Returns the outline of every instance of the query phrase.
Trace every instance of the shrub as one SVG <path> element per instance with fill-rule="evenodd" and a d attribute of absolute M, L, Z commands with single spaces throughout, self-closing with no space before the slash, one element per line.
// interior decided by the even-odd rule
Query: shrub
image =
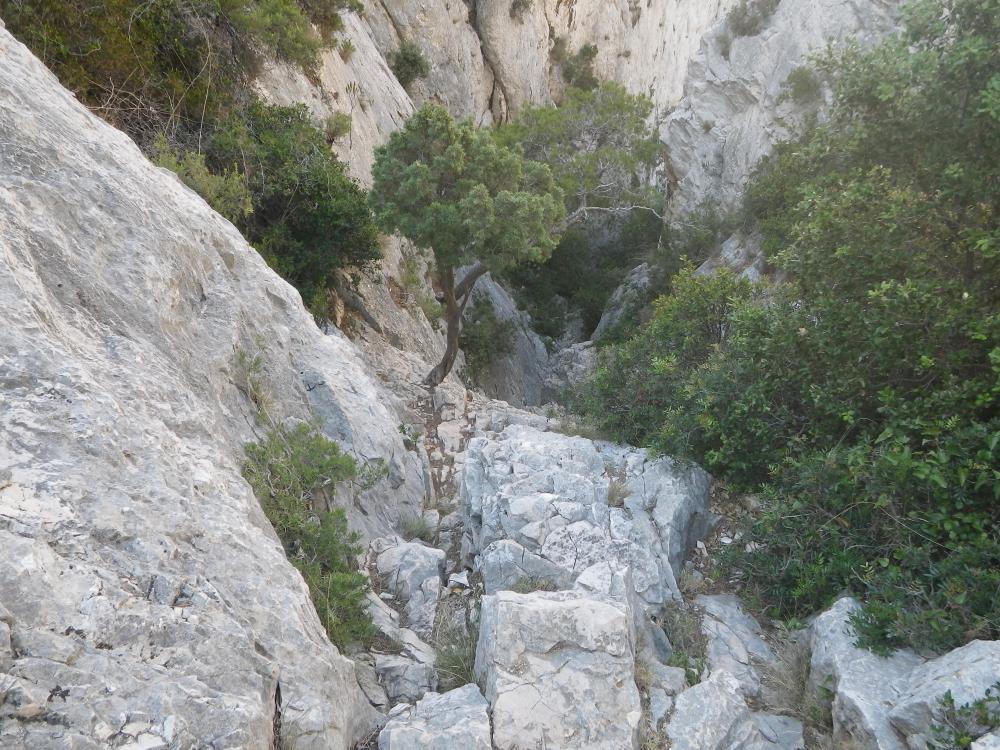
<path fill-rule="evenodd" d="M 434 667 L 438 683 L 438 691 L 445 692 L 475 682 L 475 658 L 478 640 L 478 628 L 471 628 L 466 621 L 463 598 L 452 597 L 442 602 L 439 606 L 431 642 L 436 654 Z"/>
<path fill-rule="evenodd" d="M 707 639 L 701 628 L 702 615 L 698 610 L 686 604 L 670 604 L 663 610 L 661 625 L 673 648 L 668 664 L 685 670 L 689 686 L 699 682 L 707 664 Z"/>
<path fill-rule="evenodd" d="M 461 348 L 465 355 L 466 366 L 475 381 L 483 377 L 497 360 L 513 350 L 515 323 L 511 321 L 502 321 L 497 318 L 493 307 L 488 298 L 481 298 L 472 304 L 465 316 L 465 320 L 461 335 Z"/>
<path fill-rule="evenodd" d="M 332 642 L 343 650 L 355 644 L 365 645 L 373 639 L 375 631 L 365 605 L 368 581 L 358 570 L 357 558 L 362 552 L 359 534 L 349 531 L 344 511 L 339 508 L 331 512 L 319 509 L 329 506 L 331 492 L 337 483 L 353 478 L 357 471 L 355 462 L 310 424 L 302 423 L 293 428 L 278 427 L 268 432 L 261 441 L 247 445 L 244 473 L 283 545 L 286 554 L 305 579 L 318 614 Z"/>
<path fill-rule="evenodd" d="M 730 12 L 727 18 L 729 27 L 733 34 L 738 37 L 755 36 L 763 30 L 764 25 L 773 14 L 780 3 L 780 0 L 742 0 Z"/>
<path fill-rule="evenodd" d="M 398 49 L 391 57 L 390 66 L 398 81 L 404 88 L 408 88 L 411 83 L 419 78 L 426 78 L 430 72 L 430 66 L 423 53 L 417 44 L 408 40 L 403 40 Z"/>
<path fill-rule="evenodd" d="M 874 49 L 847 48 L 818 60 L 819 71 L 832 81 L 834 102 L 827 123 L 813 125 L 799 142 L 784 145 L 748 189 L 747 210 L 759 224 L 769 258 L 789 275 L 790 283 L 765 292 L 723 274 L 709 281 L 682 271 L 646 329 L 607 354 L 582 403 L 596 422 L 618 435 L 700 463 L 739 488 L 762 488 L 763 514 L 743 530 L 745 543 L 725 551 L 725 565 L 754 585 L 775 617 L 804 617 L 848 590 L 867 600 L 854 624 L 861 644 L 880 651 L 904 645 L 942 651 L 971 639 L 1000 637 L 1000 509 L 998 396 L 1000 392 L 1000 231 L 993 201 L 999 165 L 1000 110 L 993 92 L 1000 64 L 988 41 L 997 36 L 1000 1 L 942 0 L 909 6 L 906 34 Z"/>
<path fill-rule="evenodd" d="M 790 72 L 784 84 L 785 92 L 795 102 L 801 105 L 805 105 L 819 101 L 822 97 L 822 82 L 814 70 L 808 66 L 798 66 Z"/>
<path fill-rule="evenodd" d="M 304 106 L 275 106 L 255 100 L 248 107 L 244 117 L 231 119 L 215 133 L 208 147 L 209 155 L 218 163 L 245 163 L 254 206 L 253 213 L 237 224 L 249 240 L 275 269 L 297 287 L 305 300 L 311 300 L 327 286 L 335 270 L 347 266 L 369 264 L 380 256 L 379 233 L 363 190 L 347 173 L 346 168 L 330 151 L 324 134 L 313 125 Z"/>
<path fill-rule="evenodd" d="M 522 18 L 524 13 L 530 10 L 533 0 L 511 0 L 510 13 L 510 17 L 519 20 Z"/>
<path fill-rule="evenodd" d="M 427 543 L 433 543 L 435 534 L 435 530 L 422 515 L 416 515 L 401 519 L 401 528 L 404 538 L 408 540 L 418 539 Z"/>
<path fill-rule="evenodd" d="M 562 61 L 562 73 L 567 83 L 571 86 L 585 91 L 597 88 L 600 83 L 594 70 L 594 64 L 599 50 L 595 44 L 585 44 L 577 52 L 570 55 L 565 55 Z"/>
<path fill-rule="evenodd" d="M 1000 680 L 991 687 L 987 689 L 983 697 L 967 704 L 957 705 L 950 691 L 946 692 L 939 702 L 939 711 L 941 718 L 933 723 L 930 728 L 933 747 L 948 750 L 963 750 L 971 747 L 975 740 L 1000 727 Z"/>
<path fill-rule="evenodd" d="M 10 30 L 25 42 L 78 98 L 115 126 L 125 131 L 157 162 L 178 172 L 182 179 L 241 229 L 246 236 L 309 300 L 318 297 L 331 272 L 338 267 L 364 263 L 377 257 L 376 232 L 363 193 L 328 149 L 324 133 L 311 123 L 304 109 L 264 105 L 250 87 L 260 53 L 273 54 L 311 68 L 320 43 L 308 23 L 334 24 L 338 9 L 361 10 L 357 0 L 195 0 L 191 2 L 118 0 L 100 3 L 54 0 L 26 3 L 15 0 L 0 0 L 0 13 Z"/>
<path fill-rule="evenodd" d="M 350 39 L 343 39 L 338 46 L 338 51 L 341 58 L 344 62 L 348 62 L 354 54 L 356 47 Z"/>
<path fill-rule="evenodd" d="M 155 143 L 153 160 L 157 165 L 169 169 L 177 174 L 183 182 L 198 193 L 218 212 L 234 223 L 247 217 L 253 210 L 252 199 L 244 176 L 235 168 L 225 170 L 220 173 L 214 173 L 206 166 L 204 154 L 188 151 L 182 153 L 170 146 L 162 135 Z"/>
<path fill-rule="evenodd" d="M 350 134 L 352 127 L 352 117 L 350 113 L 342 111 L 336 111 L 327 118 L 325 132 L 327 140 L 331 142 Z"/>

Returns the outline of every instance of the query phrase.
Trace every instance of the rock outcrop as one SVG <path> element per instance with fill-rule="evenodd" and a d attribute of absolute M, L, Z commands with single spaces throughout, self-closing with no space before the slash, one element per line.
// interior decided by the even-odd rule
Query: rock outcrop
<path fill-rule="evenodd" d="M 822 93 L 810 101 L 794 101 L 784 86 L 791 72 L 807 62 L 809 54 L 849 40 L 870 44 L 897 29 L 900 0 L 783 0 L 753 35 L 736 35 L 727 19 L 719 20 L 707 31 L 686 69 L 683 93 L 660 132 L 667 150 L 672 183 L 670 210 L 673 217 L 680 217 L 706 203 L 724 212 L 736 207 L 753 169 L 779 142 L 791 138 L 801 126 L 804 116 L 822 105 Z"/>
<path fill-rule="evenodd" d="M 378 750 L 491 750 L 491 728 L 485 700 L 475 685 L 468 685 L 442 694 L 428 693 L 413 706 L 402 704 L 393 713 L 378 737 Z"/>
<path fill-rule="evenodd" d="M 483 687 L 492 712 L 494 747 L 500 750 L 516 750 L 527 747 L 569 747 L 591 750 L 630 750 L 634 747 L 641 715 L 639 696 L 634 677 L 635 644 L 631 612 L 622 602 L 576 591 L 540 592 L 526 594 L 504 591 L 484 597 L 476 662 L 476 675 Z"/>
<path fill-rule="evenodd" d="M 5 701 L 0 709 L 0 746 L 50 747 L 57 740 L 82 748 L 118 744 L 270 748 L 278 732 L 285 747 L 346 748 L 377 719 L 355 679 L 354 668 L 327 640 L 299 574 L 292 567 L 241 474 L 242 446 L 255 437 L 255 408 L 246 392 L 266 388 L 272 417 L 317 415 L 325 433 L 362 461 L 384 461 L 388 476 L 371 489 L 350 493 L 351 523 L 369 533 L 385 533 L 421 504 L 424 493 L 422 464 L 401 442 L 394 398 L 369 376 L 358 350 L 341 335 L 322 335 L 292 288 L 272 272 L 235 229 L 171 174 L 150 164 L 129 139 L 86 111 L 22 45 L 0 29 L 0 315 L 0 550 L 0 618 Z"/>

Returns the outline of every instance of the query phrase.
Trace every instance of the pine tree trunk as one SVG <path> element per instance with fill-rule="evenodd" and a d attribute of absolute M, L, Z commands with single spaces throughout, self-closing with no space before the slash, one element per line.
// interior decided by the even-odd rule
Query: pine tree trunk
<path fill-rule="evenodd" d="M 459 351 L 460 337 L 464 310 L 476 281 L 488 271 L 483 265 L 477 263 L 456 287 L 454 277 L 454 269 L 449 268 L 444 271 L 441 279 L 446 310 L 446 348 L 442 359 L 427 376 L 423 384 L 433 389 L 445 379 L 453 367 Z"/>

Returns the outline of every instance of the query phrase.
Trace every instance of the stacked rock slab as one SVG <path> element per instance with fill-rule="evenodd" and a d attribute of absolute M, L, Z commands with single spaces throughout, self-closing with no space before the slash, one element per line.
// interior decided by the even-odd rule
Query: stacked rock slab
<path fill-rule="evenodd" d="M 414 705 L 403 704 L 394 709 L 379 736 L 378 743 L 379 750 L 491 750 L 491 731 L 486 701 L 475 685 L 467 685 L 443 694 L 428 693 Z"/>
<path fill-rule="evenodd" d="M 466 516 L 463 550 L 467 565 L 481 574 L 484 588 L 475 672 L 491 706 L 495 747 L 634 748 L 643 712 L 635 679 L 637 652 L 669 656 L 669 643 L 649 617 L 676 596 L 676 575 L 691 544 L 708 528 L 708 476 L 696 468 L 679 466 L 667 459 L 652 460 L 642 451 L 548 431 L 543 418 L 499 410 L 479 416 L 479 434 L 467 447 L 460 492 Z M 669 709 L 669 696 L 662 690 L 662 712 Z"/>
<path fill-rule="evenodd" d="M 556 588 L 565 588 L 592 564 L 609 561 L 629 570 L 635 593 L 647 607 L 658 608 L 677 594 L 676 577 L 690 548 L 708 529 L 709 476 L 695 467 L 682 467 L 667 458 L 651 459 L 644 451 L 547 431 L 533 425 L 512 424 L 470 441 L 460 490 L 466 513 L 464 551 L 467 564 L 481 570 L 487 594 L 510 586 L 521 574 L 546 581 Z"/>
<path fill-rule="evenodd" d="M 492 709 L 494 746 L 500 750 L 514 750 L 527 747 L 561 747 L 598 750 L 630 750 L 634 747 L 642 711 L 634 674 L 635 648 L 631 611 L 620 601 L 577 591 L 519 593 L 503 591 L 484 598 L 475 669 Z"/>

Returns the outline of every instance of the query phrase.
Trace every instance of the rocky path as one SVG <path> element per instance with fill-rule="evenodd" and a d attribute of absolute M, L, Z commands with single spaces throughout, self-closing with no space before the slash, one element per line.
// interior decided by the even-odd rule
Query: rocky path
<path fill-rule="evenodd" d="M 855 603 L 845 598 L 806 629 L 777 645 L 733 594 L 700 595 L 686 600 L 680 589 L 689 554 L 716 522 L 709 509 L 710 479 L 704 472 L 635 449 L 563 434 L 558 421 L 455 390 L 423 405 L 429 428 L 422 439 L 435 471 L 436 507 L 426 511 L 418 529 L 425 539 L 384 538 L 373 541 L 369 557 L 381 591 L 371 599 L 376 622 L 390 649 L 372 659 L 370 683 L 390 715 L 376 742 L 380 750 L 423 748 L 553 748 L 715 750 L 794 750 L 805 747 L 902 749 L 926 747 L 938 699 L 947 689 L 971 702 L 1000 675 L 1000 644 L 978 642 L 933 661 L 902 652 L 886 660 L 854 647 L 847 620 Z M 821 729 L 825 713 L 831 733 L 803 732 L 803 719 Z"/>

